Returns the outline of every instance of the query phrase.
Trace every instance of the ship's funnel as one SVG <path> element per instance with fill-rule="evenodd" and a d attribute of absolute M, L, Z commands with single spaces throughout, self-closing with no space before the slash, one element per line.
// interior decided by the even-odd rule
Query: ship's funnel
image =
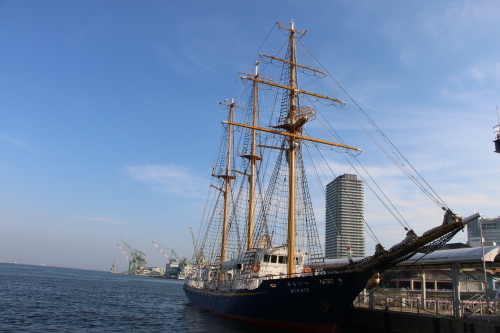
<path fill-rule="evenodd" d="M 481 213 L 476 213 L 468 217 L 462 219 L 462 223 L 465 224 L 467 224 L 478 218 L 480 218 L 482 216 Z"/>

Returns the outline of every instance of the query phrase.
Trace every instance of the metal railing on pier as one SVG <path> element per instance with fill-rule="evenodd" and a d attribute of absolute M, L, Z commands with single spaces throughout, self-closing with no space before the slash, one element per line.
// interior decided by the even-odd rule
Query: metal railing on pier
<path fill-rule="evenodd" d="M 427 298 L 423 301 L 421 297 L 389 296 L 382 293 L 365 294 L 361 293 L 357 298 L 353 304 L 356 307 L 379 309 L 394 311 L 418 313 L 431 315 L 450 316 L 454 316 L 454 301 L 450 298 L 438 299 L 440 298 Z M 468 299 L 460 300 L 460 313 L 464 316 L 470 316 L 479 315 L 484 316 L 489 315 L 492 317 L 500 317 L 500 300 L 491 300 L 487 301 L 484 294 L 478 294 Z"/>

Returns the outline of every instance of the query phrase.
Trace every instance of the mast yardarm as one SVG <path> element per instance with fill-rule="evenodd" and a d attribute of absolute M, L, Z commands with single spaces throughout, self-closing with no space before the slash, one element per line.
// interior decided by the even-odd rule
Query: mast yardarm
<path fill-rule="evenodd" d="M 283 26 L 282 26 L 280 22 L 277 23 L 279 28 L 281 29 L 288 30 L 294 33 L 298 33 L 304 35 L 307 33 L 307 30 L 297 31 L 299 30 L 294 30 L 294 23 L 295 22 L 291 21 L 291 26 L 290 28 Z"/>
<path fill-rule="evenodd" d="M 221 122 L 223 123 L 241 127 L 248 128 L 270 133 L 275 134 L 291 137 L 297 139 L 333 146 L 359 151 L 363 151 L 359 148 L 354 147 L 333 142 L 308 137 L 301 135 L 284 132 L 269 129 L 245 124 L 225 121 Z M 278 149 L 282 148 L 260 145 L 260 147 Z"/>
<path fill-rule="evenodd" d="M 270 55 L 262 54 L 258 54 L 261 56 L 267 57 L 272 59 L 280 61 L 285 63 L 289 63 L 290 64 L 291 62 L 285 59 L 278 58 Z M 323 75 L 327 75 L 326 73 L 310 67 L 298 64 L 294 64 L 298 67 L 300 67 L 306 69 L 323 74 Z"/>
<path fill-rule="evenodd" d="M 250 80 L 269 85 L 278 87 L 284 89 L 296 92 L 296 93 L 300 93 L 320 98 L 336 102 L 343 105 L 345 104 L 345 102 L 341 100 L 327 96 L 307 91 L 296 88 L 290 86 L 282 85 L 277 83 L 265 81 L 260 79 L 249 77 L 242 77 L 243 79 Z"/>

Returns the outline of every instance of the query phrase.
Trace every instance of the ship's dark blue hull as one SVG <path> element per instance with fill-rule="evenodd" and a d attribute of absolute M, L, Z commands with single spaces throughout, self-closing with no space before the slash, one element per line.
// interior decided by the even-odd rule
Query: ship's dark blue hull
<path fill-rule="evenodd" d="M 245 289 L 231 290 L 204 289 L 194 288 L 186 284 L 184 288 L 186 295 L 191 303 L 224 316 L 254 323 L 304 331 L 327 332 L 335 332 L 340 326 L 347 312 L 356 297 L 364 288 L 366 283 L 373 274 L 368 272 L 360 273 L 353 273 L 331 274 L 272 280 L 264 280 L 257 289 L 249 290 Z"/>

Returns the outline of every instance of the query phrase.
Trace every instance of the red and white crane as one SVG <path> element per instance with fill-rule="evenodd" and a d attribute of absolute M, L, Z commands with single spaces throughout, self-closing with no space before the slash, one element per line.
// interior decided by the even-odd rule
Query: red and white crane
<path fill-rule="evenodd" d="M 125 257 L 128 262 L 132 262 L 131 261 L 124 250 L 123 249 L 120 245 L 120 244 L 117 243 L 118 248 L 119 248 Z"/>
<path fill-rule="evenodd" d="M 172 260 L 161 248 L 155 241 L 152 241 L 152 242 L 157 249 L 161 252 L 164 257 L 170 261 L 172 261 Z"/>

